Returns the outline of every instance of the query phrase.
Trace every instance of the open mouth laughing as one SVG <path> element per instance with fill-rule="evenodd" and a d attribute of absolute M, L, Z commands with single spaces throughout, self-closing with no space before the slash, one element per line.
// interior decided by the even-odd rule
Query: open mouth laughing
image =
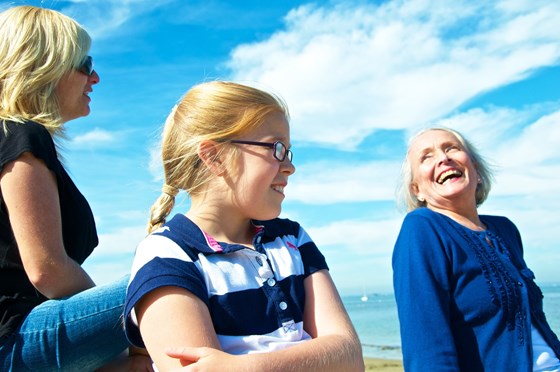
<path fill-rule="evenodd" d="M 438 177 L 436 181 L 439 184 L 443 184 L 452 179 L 457 178 L 462 176 L 464 174 L 460 171 L 455 169 L 450 169 L 441 173 Z"/>

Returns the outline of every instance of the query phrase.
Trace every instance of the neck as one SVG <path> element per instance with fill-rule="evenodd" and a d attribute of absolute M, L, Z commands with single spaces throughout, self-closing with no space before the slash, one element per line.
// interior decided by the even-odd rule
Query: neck
<path fill-rule="evenodd" d="M 440 208 L 431 206 L 427 207 L 439 213 L 443 214 L 452 219 L 456 222 L 472 230 L 477 231 L 482 231 L 486 230 L 486 226 L 482 222 L 479 217 L 476 207 L 465 210 L 460 210 Z"/>
<path fill-rule="evenodd" d="M 239 216 L 233 209 L 229 209 L 219 202 L 213 203 L 208 200 L 204 200 L 204 204 L 192 199 L 192 206 L 185 215 L 190 219 L 205 232 L 209 234 L 218 241 L 241 244 L 249 246 L 252 246 L 252 240 L 255 233 L 254 227 L 250 219 Z"/>

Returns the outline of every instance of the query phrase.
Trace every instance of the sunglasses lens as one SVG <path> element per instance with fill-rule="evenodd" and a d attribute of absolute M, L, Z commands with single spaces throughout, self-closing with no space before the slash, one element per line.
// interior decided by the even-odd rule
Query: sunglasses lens
<path fill-rule="evenodd" d="M 83 63 L 77 68 L 78 70 L 79 71 L 89 76 L 91 76 L 93 73 L 93 60 L 91 56 L 87 56 Z"/>

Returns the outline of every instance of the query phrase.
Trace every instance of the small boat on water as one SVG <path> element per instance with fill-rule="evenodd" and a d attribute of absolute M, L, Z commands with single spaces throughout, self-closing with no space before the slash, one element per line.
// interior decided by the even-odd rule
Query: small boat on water
<path fill-rule="evenodd" d="M 365 290 L 365 286 L 364 286 L 361 298 L 361 301 L 364 302 L 368 301 L 368 297 Z"/>

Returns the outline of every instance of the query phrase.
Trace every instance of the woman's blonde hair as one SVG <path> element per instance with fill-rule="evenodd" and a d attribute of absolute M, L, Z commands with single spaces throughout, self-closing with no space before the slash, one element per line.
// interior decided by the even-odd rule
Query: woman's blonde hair
<path fill-rule="evenodd" d="M 411 162 L 409 158 L 410 147 L 415 140 L 421 135 L 427 132 L 437 130 L 447 132 L 455 136 L 464 148 L 466 152 L 470 157 L 480 178 L 480 182 L 478 183 L 475 195 L 477 206 L 481 205 L 487 198 L 491 189 L 493 177 L 490 167 L 486 161 L 479 153 L 475 147 L 463 136 L 458 131 L 443 127 L 432 127 L 420 131 L 410 139 L 406 156 L 401 168 L 401 181 L 397 190 L 397 203 L 401 210 L 411 211 L 418 208 L 426 206 L 426 202 L 418 199 L 412 190 L 413 176 L 413 171 Z"/>
<path fill-rule="evenodd" d="M 215 81 L 196 85 L 186 93 L 172 110 L 165 123 L 162 137 L 162 157 L 164 172 L 164 185 L 161 195 L 152 206 L 150 219 L 148 225 L 148 232 L 152 232 L 163 224 L 173 207 L 175 196 L 179 189 L 184 190 L 191 195 L 201 189 L 210 179 L 211 174 L 198 157 L 198 145 L 203 141 L 207 140 L 225 144 L 262 125 L 268 115 L 281 112 L 288 120 L 288 110 L 284 102 L 277 96 L 252 87 L 231 82 Z"/>
<path fill-rule="evenodd" d="M 7 120 L 22 122 L 32 120 L 43 125 L 53 134 L 59 131 L 63 123 L 55 90 L 62 77 L 72 69 L 77 67 L 85 60 L 91 44 L 91 39 L 87 32 L 74 20 L 56 11 L 32 6 L 17 6 L 0 13 L 0 120 L 3 122 Z"/>

